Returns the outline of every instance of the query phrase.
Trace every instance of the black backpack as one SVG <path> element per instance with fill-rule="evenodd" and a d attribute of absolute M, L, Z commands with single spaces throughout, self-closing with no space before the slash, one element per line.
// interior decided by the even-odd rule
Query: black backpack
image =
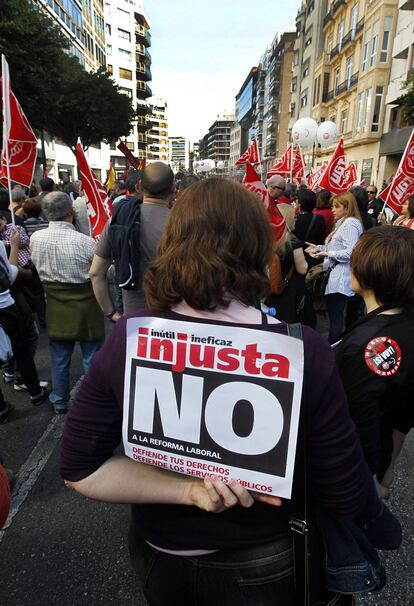
<path fill-rule="evenodd" d="M 116 279 L 120 288 L 128 290 L 135 287 L 140 277 L 140 231 L 141 211 L 139 199 L 135 196 L 127 196 L 125 199 L 121 200 L 114 210 L 110 223 L 108 235 L 112 248 L 115 267 Z"/>

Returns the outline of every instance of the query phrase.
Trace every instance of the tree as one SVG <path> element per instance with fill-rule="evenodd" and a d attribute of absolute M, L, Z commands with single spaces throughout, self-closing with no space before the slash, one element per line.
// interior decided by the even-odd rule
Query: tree
<path fill-rule="evenodd" d="M 98 144 L 102 141 L 108 142 L 129 134 L 134 114 L 129 98 L 120 92 L 115 84 L 104 70 L 93 73 L 86 72 L 76 59 L 68 54 L 69 43 L 66 38 L 43 11 L 28 0 L 1 0 L 0 41 L 0 52 L 5 54 L 10 67 L 11 86 L 23 108 L 31 125 L 41 135 L 46 130 L 53 137 L 62 139 L 73 151 L 79 136 L 86 148 L 92 144 Z"/>
<path fill-rule="evenodd" d="M 409 125 L 414 124 L 414 68 L 409 73 L 407 80 L 403 84 L 403 88 L 406 92 L 402 99 L 403 103 L 403 118 L 405 122 Z"/>
<path fill-rule="evenodd" d="M 108 73 L 104 70 L 99 70 L 95 73 L 87 73 L 84 69 L 71 67 L 63 74 L 61 87 L 55 97 L 55 101 L 57 110 L 50 116 L 49 123 L 50 132 L 63 141 L 74 151 L 78 135 L 85 149 L 94 144 L 98 144 L 103 141 L 108 143 L 123 136 L 128 136 L 131 130 L 131 123 L 134 118 L 134 113 L 129 97 L 119 91 Z"/>

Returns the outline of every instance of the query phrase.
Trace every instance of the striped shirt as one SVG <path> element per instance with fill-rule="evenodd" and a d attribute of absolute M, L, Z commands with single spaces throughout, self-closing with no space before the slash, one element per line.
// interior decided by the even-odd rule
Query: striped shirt
<path fill-rule="evenodd" d="M 363 232 L 363 228 L 360 221 L 354 217 L 338 220 L 334 233 L 330 242 L 326 245 L 319 246 L 319 250 L 328 252 L 328 258 L 324 259 L 324 269 L 334 266 L 330 274 L 328 284 L 325 291 L 325 294 L 341 293 L 347 296 L 353 296 L 355 294 L 350 285 L 350 258 L 354 247 Z"/>

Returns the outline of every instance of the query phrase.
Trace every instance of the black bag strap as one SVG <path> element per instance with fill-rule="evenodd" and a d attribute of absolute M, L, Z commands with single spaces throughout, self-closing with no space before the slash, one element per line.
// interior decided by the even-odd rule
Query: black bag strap
<path fill-rule="evenodd" d="M 306 428 L 304 407 L 302 406 L 300 414 L 297 443 L 295 465 L 295 478 L 292 497 L 292 509 L 289 521 L 290 527 L 293 533 L 294 570 L 295 580 L 295 604 L 298 606 L 309 606 L 310 602 L 309 581 L 308 548 L 309 517 L 307 491 L 306 450 L 306 443 L 305 430 Z M 288 324 L 287 327 L 289 336 L 303 340 L 302 329 L 301 324 Z"/>
<path fill-rule="evenodd" d="M 308 236 L 316 220 L 316 214 L 312 214 L 312 218 L 310 223 L 308 227 L 304 237 L 303 240 L 306 243 Z"/>

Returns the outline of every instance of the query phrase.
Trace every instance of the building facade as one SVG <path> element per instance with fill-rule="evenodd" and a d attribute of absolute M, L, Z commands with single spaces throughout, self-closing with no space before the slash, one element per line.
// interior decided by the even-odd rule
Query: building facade
<path fill-rule="evenodd" d="M 315 89 L 313 97 L 312 117 L 318 121 L 329 120 L 337 123 L 339 134 L 343 137 L 347 162 L 354 162 L 357 168 L 358 176 L 368 182 L 378 182 L 380 140 L 383 133 L 385 102 L 389 80 L 392 55 L 392 42 L 395 32 L 397 17 L 398 0 L 335 0 L 329 4 L 327 12 L 323 20 L 323 29 L 324 39 L 323 50 L 315 63 Z M 332 148 L 316 150 L 317 165 L 330 157 Z"/>
<path fill-rule="evenodd" d="M 103 0 L 67 0 L 63 2 L 58 2 L 51 0 L 34 0 L 36 4 L 50 16 L 70 42 L 69 53 L 77 58 L 79 62 L 86 70 L 91 71 L 105 66 L 105 38 L 103 14 L 104 14 Z M 47 162 L 47 174 L 57 182 L 64 183 L 75 180 L 78 176 L 75 157 L 68 147 L 53 140 L 45 133 L 45 147 Z M 91 146 L 86 153 L 89 164 L 99 178 L 104 179 L 106 175 L 106 170 L 109 165 L 109 146 L 102 143 L 99 147 Z M 44 177 L 40 142 L 38 142 L 38 154 L 34 177 L 36 181 Z"/>
<path fill-rule="evenodd" d="M 107 69 L 111 73 L 121 92 L 128 95 L 136 112 L 137 118 L 130 133 L 125 142 L 127 146 L 136 157 L 142 160 L 148 156 L 148 133 L 150 129 L 150 107 L 147 100 L 153 94 L 148 84 L 151 79 L 151 56 L 148 49 L 151 45 L 150 24 L 142 2 L 135 0 L 106 0 L 104 5 L 105 13 L 105 28 Z M 126 160 L 115 144 L 111 146 L 111 161 L 117 173 L 123 172 L 127 166 Z"/>
<path fill-rule="evenodd" d="M 291 116 L 291 91 L 293 52 L 296 35 L 296 31 L 288 31 L 284 32 L 277 32 L 271 44 L 266 50 L 260 61 L 256 92 L 254 118 L 254 127 L 264 170 L 265 172 L 273 165 L 276 158 L 285 152 L 289 139 L 289 127 Z"/>
<path fill-rule="evenodd" d="M 384 125 L 384 132 L 380 145 L 380 150 L 378 183 L 381 184 L 396 172 L 407 142 L 411 134 L 413 127 L 405 123 L 402 105 L 402 97 L 404 93 L 402 86 L 414 68 L 414 0 L 399 0 L 398 6 L 399 8 L 395 35 L 392 48 L 392 60 L 390 78 L 386 98 Z"/>
<path fill-rule="evenodd" d="M 168 161 L 172 169 L 175 174 L 182 171 L 189 169 L 189 143 L 185 137 L 178 136 L 176 137 L 168 137 L 169 149 Z"/>
<path fill-rule="evenodd" d="M 167 103 L 165 100 L 158 98 L 149 98 L 150 113 L 149 118 L 150 125 L 147 157 L 149 161 L 163 161 L 168 162 L 169 158 L 168 122 L 167 111 Z"/>
<path fill-rule="evenodd" d="M 223 161 L 226 169 L 229 167 L 230 147 L 230 132 L 236 116 L 223 114 L 224 115 L 218 115 L 217 118 L 209 128 L 207 138 L 207 153 L 206 158 L 214 160 L 216 164 Z"/>

